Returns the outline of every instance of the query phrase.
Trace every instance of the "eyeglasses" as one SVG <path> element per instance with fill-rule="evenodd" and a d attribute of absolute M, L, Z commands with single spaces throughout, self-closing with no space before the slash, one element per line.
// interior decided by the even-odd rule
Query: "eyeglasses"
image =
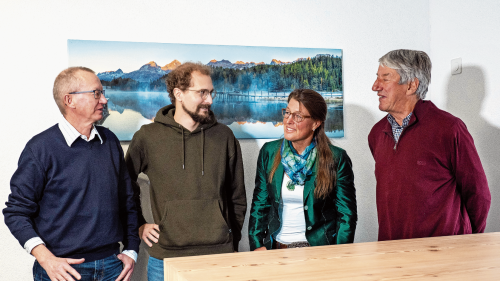
<path fill-rule="evenodd" d="M 311 116 L 302 115 L 300 112 L 292 113 L 287 109 L 285 108 L 282 109 L 282 114 L 284 118 L 284 119 L 288 119 L 290 116 L 291 115 L 293 120 L 298 123 L 302 122 L 303 121 L 307 118 L 311 118 Z"/>
<path fill-rule="evenodd" d="M 105 96 L 105 90 L 91 90 L 89 91 L 74 92 L 68 93 L 71 94 L 76 94 L 89 93 L 93 93 L 95 99 L 100 99 L 101 95 L 104 96 Z"/>
<path fill-rule="evenodd" d="M 211 91 L 207 90 L 208 89 L 195 90 L 191 89 L 187 89 L 188 91 L 192 91 L 197 93 L 203 100 L 206 100 L 208 98 L 209 94 L 213 100 L 216 96 L 216 92 L 215 89 Z"/>

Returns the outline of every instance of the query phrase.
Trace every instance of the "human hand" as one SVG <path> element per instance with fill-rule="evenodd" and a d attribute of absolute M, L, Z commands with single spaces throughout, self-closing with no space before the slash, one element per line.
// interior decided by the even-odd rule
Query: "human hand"
<path fill-rule="evenodd" d="M 159 225 L 155 224 L 143 224 L 139 229 L 139 234 L 146 244 L 150 247 L 152 247 L 152 245 L 151 241 L 155 243 L 158 243 L 159 235 Z"/>
<path fill-rule="evenodd" d="M 70 264 L 78 264 L 82 263 L 86 260 L 82 258 L 81 259 L 59 258 L 55 256 L 42 244 L 41 244 L 33 248 L 32 253 L 37 260 L 47 273 L 47 274 L 52 281 L 74 281 L 73 276 L 78 280 L 81 280 L 81 276 Z"/>
<path fill-rule="evenodd" d="M 123 264 L 123 269 L 122 271 L 116 280 L 117 281 L 123 280 L 124 281 L 130 281 L 134 268 L 135 264 L 134 260 L 128 256 L 124 254 L 120 254 L 116 256 L 118 257 L 117 258 L 121 260 Z"/>
<path fill-rule="evenodd" d="M 253 251 L 264 251 L 268 249 L 264 246 L 259 248 L 258 248 Z"/>

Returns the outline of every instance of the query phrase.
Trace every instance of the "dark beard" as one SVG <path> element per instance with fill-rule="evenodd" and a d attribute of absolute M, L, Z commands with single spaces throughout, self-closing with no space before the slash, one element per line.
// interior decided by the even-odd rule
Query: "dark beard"
<path fill-rule="evenodd" d="M 204 104 L 199 104 L 197 107 L 195 112 L 188 110 L 182 103 L 182 107 L 187 114 L 196 122 L 202 124 L 204 124 L 211 123 L 213 120 L 214 113 L 210 110 L 211 106 L 212 105 Z M 208 109 L 208 113 L 206 116 L 198 113 L 201 108 L 205 108 Z"/>

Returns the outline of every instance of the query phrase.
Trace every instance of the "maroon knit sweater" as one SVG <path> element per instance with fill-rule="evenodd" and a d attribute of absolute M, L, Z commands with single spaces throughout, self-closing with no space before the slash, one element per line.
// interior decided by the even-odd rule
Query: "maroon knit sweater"
<path fill-rule="evenodd" d="M 463 122 L 458 118 L 437 108 L 432 102 L 421 100 L 416 104 L 408 126 L 403 131 L 396 146 L 393 136 L 392 129 L 386 117 L 381 120 L 372 128 L 368 138 L 370 148 L 375 161 L 375 174 L 377 182 L 376 192 L 379 227 L 379 241 L 401 239 L 476 233 L 484 232 L 491 199 L 486 177 L 472 138 Z"/>

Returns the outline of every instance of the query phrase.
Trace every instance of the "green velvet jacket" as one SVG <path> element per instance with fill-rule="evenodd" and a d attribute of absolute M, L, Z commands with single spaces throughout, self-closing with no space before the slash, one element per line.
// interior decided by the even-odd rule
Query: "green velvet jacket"
<path fill-rule="evenodd" d="M 333 193 L 325 199 L 314 198 L 314 192 L 317 167 L 317 160 L 313 167 L 313 173 L 307 177 L 304 187 L 304 212 L 306 227 L 305 235 L 309 243 L 313 246 L 330 245 L 348 243 L 353 243 L 357 219 L 357 211 L 354 182 L 354 177 L 351 160 L 343 149 L 330 145 L 335 160 L 337 175 L 336 187 Z M 249 222 L 249 241 L 251 250 L 264 246 L 268 249 L 272 249 L 272 244 L 281 226 L 281 217 L 282 207 L 281 192 L 284 170 L 281 162 L 270 184 L 267 179 L 273 164 L 274 158 L 278 151 L 283 140 L 279 139 L 265 144 L 260 151 L 258 159 L 255 186 Z"/>

